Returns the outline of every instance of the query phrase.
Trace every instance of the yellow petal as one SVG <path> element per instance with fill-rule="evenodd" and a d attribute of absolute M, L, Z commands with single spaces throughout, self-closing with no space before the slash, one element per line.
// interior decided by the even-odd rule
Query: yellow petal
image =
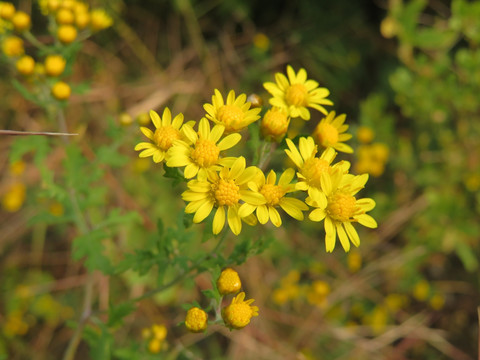
<path fill-rule="evenodd" d="M 236 235 L 240 233 L 242 228 L 242 224 L 241 219 L 238 214 L 238 208 L 234 206 L 230 206 L 228 209 L 227 217 L 229 226 L 232 232 Z"/>
<path fill-rule="evenodd" d="M 268 222 L 269 218 L 269 214 L 268 209 L 266 205 L 262 205 L 257 208 L 256 212 L 258 220 L 261 224 L 265 224 Z"/>
<path fill-rule="evenodd" d="M 205 201 L 198 209 L 195 214 L 193 220 L 194 223 L 199 223 L 205 219 L 210 213 L 213 208 L 214 204 L 213 201 Z"/>
<path fill-rule="evenodd" d="M 217 209 L 213 221 L 212 231 L 213 229 L 213 234 L 219 234 L 222 230 L 224 228 L 225 222 L 225 210 L 223 206 L 222 206 Z"/>
<path fill-rule="evenodd" d="M 348 252 L 350 249 L 350 242 L 348 237 L 341 223 L 336 223 L 335 226 L 338 236 L 342 246 L 343 247 L 345 252 Z"/>
<path fill-rule="evenodd" d="M 280 215 L 276 209 L 272 206 L 269 206 L 268 208 L 270 220 L 274 226 L 279 227 L 281 226 L 282 222 Z"/>

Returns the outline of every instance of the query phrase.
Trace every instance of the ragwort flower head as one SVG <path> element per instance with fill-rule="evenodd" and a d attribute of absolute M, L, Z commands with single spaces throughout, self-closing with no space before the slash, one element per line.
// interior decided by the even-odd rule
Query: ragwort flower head
<path fill-rule="evenodd" d="M 335 111 L 330 111 L 326 117 L 322 119 L 313 132 L 313 137 L 318 144 L 324 148 L 333 147 L 335 150 L 346 153 L 353 153 L 353 149 L 348 145 L 347 146 L 344 142 L 352 138 L 352 135 L 345 133 L 349 126 L 344 124 L 346 117 L 345 113 L 336 117 Z"/>
<path fill-rule="evenodd" d="M 302 67 L 296 75 L 290 64 L 287 68 L 287 73 L 288 79 L 283 73 L 276 73 L 275 76 L 276 83 L 270 82 L 264 83 L 264 88 L 273 96 L 270 100 L 270 105 L 286 109 L 291 118 L 300 117 L 305 120 L 310 120 L 310 113 L 308 107 L 313 108 L 327 115 L 327 110 L 321 105 L 333 105 L 333 102 L 325 98 L 331 93 L 325 88 L 318 88 L 319 84 L 313 80 L 308 80 L 306 71 Z"/>
<path fill-rule="evenodd" d="M 257 306 L 251 306 L 250 304 L 254 302 L 254 299 L 250 299 L 245 302 L 245 293 L 241 291 L 237 296 L 233 298 L 231 304 L 226 307 L 222 310 L 222 317 L 225 323 L 229 328 L 236 329 L 240 329 L 246 326 L 250 323 L 251 318 L 258 315 L 258 310 L 259 310 Z"/>
<path fill-rule="evenodd" d="M 277 175 L 272 169 L 267 177 L 261 172 L 257 175 L 255 179 L 248 184 L 249 188 L 254 192 L 262 195 L 265 199 L 265 204 L 257 205 L 246 203 L 241 206 L 239 213 L 241 217 L 245 217 L 251 214 L 255 211 L 259 222 L 264 225 L 270 220 L 274 226 L 279 227 L 283 223 L 277 208 L 282 208 L 288 214 L 294 218 L 301 221 L 305 218 L 302 211 L 308 210 L 308 206 L 302 201 L 292 197 L 287 197 L 286 194 L 296 191 L 295 184 L 291 183 L 295 175 L 294 169 L 289 168 L 281 175 L 277 185 Z"/>
<path fill-rule="evenodd" d="M 225 166 L 218 172 L 208 172 L 206 179 L 191 180 L 187 184 L 189 189 L 182 193 L 182 198 L 190 203 L 186 206 L 185 213 L 195 213 L 193 220 L 194 223 L 201 223 L 216 207 L 216 210 L 213 221 L 213 234 L 219 234 L 227 221 L 232 232 L 237 235 L 241 232 L 242 226 L 242 220 L 238 213 L 242 201 L 247 203 L 259 205 L 265 203 L 265 199 L 260 195 L 248 190 L 247 183 L 253 179 L 260 170 L 256 167 L 252 166 L 246 168 L 246 162 L 244 157 L 239 157 L 233 162 L 231 166 Z M 250 218 L 242 219 L 249 224 L 255 224 L 254 220 Z"/>
<path fill-rule="evenodd" d="M 287 114 L 285 109 L 273 107 L 273 108 L 267 111 L 263 118 L 260 126 L 262 135 L 268 140 L 272 139 L 277 142 L 281 141 L 287 132 L 290 123 L 290 119 Z"/>
<path fill-rule="evenodd" d="M 337 233 L 342 246 L 347 253 L 350 249 L 350 240 L 357 248 L 360 243 L 359 235 L 351 223 L 357 222 L 369 228 L 377 228 L 377 223 L 370 215 L 365 214 L 376 206 L 374 200 L 369 198 L 356 199 L 355 194 L 363 188 L 368 179 L 368 174 L 356 176 L 340 172 L 336 172 L 331 176 L 331 180 L 325 190 L 326 198 L 319 197 L 315 199 L 307 198 L 307 203 L 311 206 L 316 208 L 310 213 L 309 218 L 313 221 L 320 221 L 324 220 L 324 226 L 326 235 L 325 242 L 327 252 L 332 252 L 335 246 Z"/>
<path fill-rule="evenodd" d="M 228 94 L 226 102 L 224 102 L 223 97 L 219 90 L 215 89 L 215 93 L 212 97 L 212 104 L 204 104 L 204 108 L 207 113 L 205 117 L 215 123 L 224 125 L 227 133 L 239 131 L 246 127 L 260 118 L 259 113 L 262 108 L 251 108 L 251 103 L 246 101 L 247 97 L 244 93 L 235 98 L 235 93 L 232 89 Z"/>
<path fill-rule="evenodd" d="M 298 169 L 297 175 L 299 180 L 296 185 L 296 189 L 306 191 L 311 198 L 316 198 L 320 196 L 324 197 L 325 188 L 331 188 L 330 181 L 330 174 L 338 171 L 344 173 L 348 171 L 350 164 L 346 161 L 342 161 L 332 166 L 332 162 L 337 154 L 333 148 L 328 148 L 322 153 L 320 157 L 316 157 L 317 152 L 317 148 L 312 137 L 304 138 L 303 136 L 299 141 L 299 145 L 298 149 L 290 139 L 286 139 L 288 147 L 285 151 L 290 159 L 294 162 Z"/>
<path fill-rule="evenodd" d="M 182 140 L 181 127 L 182 129 L 184 118 L 182 113 L 178 114 L 172 121 L 170 109 L 166 107 L 161 118 L 154 110 L 150 111 L 150 116 L 153 123 L 156 128 L 154 132 L 145 127 L 140 127 L 141 132 L 152 142 L 141 142 L 135 146 L 135 151 L 141 151 L 138 156 L 142 158 L 152 156 L 155 163 L 159 163 L 165 160 L 167 152 L 176 140 Z"/>
<path fill-rule="evenodd" d="M 195 333 L 202 332 L 207 329 L 208 321 L 208 317 L 207 313 L 203 310 L 197 307 L 193 307 L 188 310 L 185 320 L 185 325 L 189 331 Z"/>
<path fill-rule="evenodd" d="M 199 129 L 197 134 L 190 125 L 185 125 L 182 130 L 188 142 L 180 140 L 175 141 L 168 152 L 168 157 L 167 166 L 172 167 L 181 167 L 185 166 L 184 174 L 185 178 L 190 179 L 197 175 L 205 179 L 207 171 L 219 171 L 221 168 L 221 164 L 226 164 L 231 163 L 232 158 L 221 158 L 220 153 L 235 146 L 241 140 L 241 135 L 237 133 L 230 134 L 221 139 L 225 129 L 223 125 L 217 124 L 211 130 L 209 121 L 205 118 L 202 118 L 199 123 Z"/>
<path fill-rule="evenodd" d="M 230 268 L 225 268 L 221 273 L 216 283 L 218 290 L 221 295 L 233 294 L 238 292 L 241 288 L 242 284 L 239 276 L 237 272 Z"/>

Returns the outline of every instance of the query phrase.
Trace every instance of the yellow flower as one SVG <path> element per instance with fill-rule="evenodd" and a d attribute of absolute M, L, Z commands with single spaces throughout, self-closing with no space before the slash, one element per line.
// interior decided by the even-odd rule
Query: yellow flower
<path fill-rule="evenodd" d="M 188 310 L 185 320 L 185 325 L 189 331 L 194 333 L 203 332 L 207 328 L 208 322 L 208 317 L 207 313 L 203 310 L 197 307 L 193 307 Z"/>
<path fill-rule="evenodd" d="M 241 135 L 237 133 L 230 134 L 219 141 L 224 133 L 225 127 L 222 125 L 215 125 L 211 130 L 209 121 L 205 118 L 201 118 L 198 128 L 198 133 L 194 131 L 192 127 L 188 125 L 183 127 L 183 133 L 189 142 L 179 140 L 174 142 L 172 147 L 169 149 L 168 154 L 167 166 L 172 167 L 185 167 L 184 174 L 185 178 L 190 179 L 198 174 L 201 178 L 205 179 L 207 171 L 217 171 L 221 169 L 221 164 L 227 164 L 231 162 L 232 158 L 220 158 L 220 152 L 231 148 L 237 144 L 241 139 Z"/>
<path fill-rule="evenodd" d="M 280 108 L 273 107 L 273 108 L 267 111 L 262 120 L 261 125 L 261 131 L 264 138 L 268 139 L 272 139 L 277 142 L 281 141 L 287 132 L 289 125 L 290 119 L 287 115 L 286 111 Z"/>
<path fill-rule="evenodd" d="M 370 143 L 373 139 L 375 135 L 374 131 L 370 127 L 364 126 L 360 126 L 357 130 L 357 137 L 359 141 L 360 142 L 364 144 Z"/>
<path fill-rule="evenodd" d="M 26 55 L 22 57 L 16 62 L 16 67 L 18 72 L 23 75 L 26 76 L 33 74 L 35 67 L 35 60 L 30 56 Z"/>
<path fill-rule="evenodd" d="M 430 292 L 430 287 L 429 283 L 425 280 L 420 280 L 420 281 L 416 283 L 413 289 L 413 296 L 416 300 L 421 301 L 426 301 L 429 296 Z"/>
<path fill-rule="evenodd" d="M 246 326 L 250 323 L 251 318 L 258 315 L 258 310 L 259 310 L 257 306 L 251 306 L 250 304 L 254 302 L 254 299 L 244 301 L 245 297 L 245 293 L 241 291 L 237 296 L 233 298 L 231 304 L 226 307 L 222 310 L 222 316 L 226 325 L 227 326 L 234 329 L 240 329 Z"/>
<path fill-rule="evenodd" d="M 69 44 L 73 42 L 76 39 L 77 35 L 77 30 L 74 26 L 70 25 L 60 25 L 58 28 L 57 32 L 57 36 L 60 41 L 61 42 L 65 44 Z"/>
<path fill-rule="evenodd" d="M 57 11 L 55 18 L 58 25 L 70 25 L 74 23 L 75 18 L 73 13 L 70 9 L 62 8 Z"/>
<path fill-rule="evenodd" d="M 71 90 L 70 86 L 66 83 L 62 81 L 58 81 L 60 82 L 55 83 L 52 88 L 51 91 L 52 95 L 58 100 L 65 100 L 69 98 L 71 94 Z"/>
<path fill-rule="evenodd" d="M 206 118 L 218 124 L 224 125 L 226 133 L 233 132 L 237 132 L 259 119 L 260 108 L 251 109 L 251 103 L 246 101 L 247 97 L 244 93 L 235 98 L 235 93 L 232 89 L 229 93 L 225 103 L 219 90 L 215 89 L 215 93 L 212 97 L 212 104 L 204 104 L 204 108 L 207 113 Z"/>
<path fill-rule="evenodd" d="M 1 200 L 2 207 L 9 212 L 15 212 L 19 210 L 22 206 L 25 201 L 26 195 L 26 186 L 22 183 L 18 182 L 12 184 L 7 191 L 3 196 Z"/>
<path fill-rule="evenodd" d="M 163 340 L 166 338 L 167 334 L 167 328 L 163 325 L 153 324 L 152 327 L 152 334 L 154 338 L 159 340 Z"/>
<path fill-rule="evenodd" d="M 262 196 L 247 189 L 247 183 L 253 179 L 260 170 L 256 167 L 252 166 L 246 168 L 246 162 L 244 157 L 239 157 L 232 163 L 231 167 L 227 166 L 223 167 L 219 173 L 215 172 L 208 172 L 206 179 L 193 180 L 189 181 L 187 185 L 189 189 L 182 193 L 182 198 L 190 203 L 186 206 L 185 213 L 195 213 L 193 220 L 194 223 L 200 223 L 210 214 L 214 207 L 217 208 L 213 221 L 213 234 L 219 234 L 224 227 L 226 219 L 232 232 L 237 235 L 241 232 L 242 226 L 241 218 L 238 213 L 240 206 L 240 201 L 244 201 L 253 205 L 260 205 L 266 202 Z M 245 218 L 244 221 L 255 224 L 252 220 Z"/>
<path fill-rule="evenodd" d="M 239 276 L 237 272 L 230 268 L 225 268 L 221 273 L 216 283 L 218 290 L 221 295 L 233 294 L 238 292 L 241 288 L 242 284 Z"/>
<path fill-rule="evenodd" d="M 163 342 L 164 341 L 154 338 L 153 338 L 149 341 L 148 345 L 148 349 L 152 354 L 156 354 L 160 352 L 162 348 Z"/>
<path fill-rule="evenodd" d="M 330 292 L 330 286 L 327 282 L 318 280 L 312 283 L 307 292 L 307 301 L 311 304 L 323 308 L 328 304 L 327 298 Z"/>
<path fill-rule="evenodd" d="M 387 145 L 383 143 L 374 143 L 372 144 L 359 146 L 358 151 L 358 160 L 355 166 L 355 171 L 361 173 L 367 173 L 372 175 L 376 177 L 382 175 L 385 169 L 385 165 L 388 160 L 389 154 L 389 149 Z"/>
<path fill-rule="evenodd" d="M 20 160 L 10 164 L 9 169 L 9 173 L 13 175 L 20 175 L 24 173 L 26 166 L 25 162 L 21 160 Z"/>
<path fill-rule="evenodd" d="M 254 192 L 264 197 L 266 201 L 265 204 L 257 205 L 245 203 L 240 208 L 239 213 L 241 217 L 245 217 L 251 214 L 256 210 L 257 219 L 261 224 L 265 224 L 270 220 L 274 226 L 279 227 L 282 223 L 280 215 L 276 208 L 280 207 L 288 214 L 301 222 L 304 218 L 303 211 L 308 210 L 308 206 L 303 202 L 295 198 L 284 196 L 288 193 L 296 191 L 295 184 L 291 184 L 292 179 L 294 178 L 295 172 L 293 169 L 289 168 L 281 175 L 277 186 L 276 182 L 277 178 L 276 174 L 272 169 L 266 179 L 263 172 L 259 172 L 255 179 L 248 184 L 249 188 Z"/>
<path fill-rule="evenodd" d="M 30 28 L 31 24 L 31 20 L 29 15 L 22 11 L 17 11 L 14 15 L 11 20 L 15 30 L 19 32 L 22 32 Z"/>
<path fill-rule="evenodd" d="M 343 114 L 336 117 L 335 111 L 331 111 L 326 117 L 322 119 L 313 132 L 313 136 L 318 144 L 325 148 L 332 147 L 338 151 L 348 153 L 353 153 L 353 149 L 348 145 L 344 144 L 343 142 L 348 140 L 353 136 L 344 132 L 349 128 L 344 123 L 347 115 Z"/>
<path fill-rule="evenodd" d="M 111 17 L 102 9 L 95 9 L 91 11 L 90 16 L 90 27 L 91 27 L 93 31 L 99 31 L 109 27 L 113 24 L 113 21 Z"/>
<path fill-rule="evenodd" d="M 86 28 L 90 22 L 90 14 L 87 12 L 76 12 L 75 15 L 75 26 L 76 24 L 77 28 L 82 29 Z"/>
<path fill-rule="evenodd" d="M 375 204 L 374 200 L 369 198 L 356 199 L 355 194 L 363 188 L 368 178 L 367 174 L 356 176 L 337 172 L 331 176 L 331 180 L 324 190 L 327 199 L 320 197 L 316 199 L 307 198 L 307 204 L 317 208 L 310 213 L 309 218 L 313 221 L 320 221 L 324 220 L 324 226 L 326 235 L 325 242 L 327 252 L 332 252 L 335 246 L 337 233 L 343 248 L 347 253 L 350 249 L 350 240 L 357 248 L 360 244 L 360 240 L 357 232 L 351 222 L 357 222 L 369 228 L 376 228 L 378 223 L 370 216 L 365 213 L 374 208 Z"/>
<path fill-rule="evenodd" d="M 347 259 L 347 263 L 349 270 L 353 273 L 357 272 L 361 268 L 362 264 L 362 258 L 360 253 L 358 252 L 350 252 L 348 255 Z"/>
<path fill-rule="evenodd" d="M 22 55 L 24 52 L 23 40 L 21 38 L 14 36 L 9 36 L 4 39 L 2 43 L 2 49 L 5 55 L 9 57 L 16 57 Z"/>
<path fill-rule="evenodd" d="M 48 55 L 45 59 L 44 63 L 46 75 L 54 77 L 61 75 L 63 72 L 65 68 L 66 64 L 66 60 L 60 55 Z"/>
<path fill-rule="evenodd" d="M 263 33 L 258 33 L 254 35 L 253 40 L 253 45 L 257 48 L 262 51 L 267 51 L 270 45 L 270 39 Z"/>
<path fill-rule="evenodd" d="M 318 88 L 319 84 L 313 80 L 307 80 L 307 73 L 302 67 L 296 75 L 290 64 L 287 68 L 287 73 L 288 79 L 283 73 L 276 73 L 275 76 L 276 83 L 270 82 L 264 83 L 264 88 L 273 96 L 270 100 L 271 105 L 286 109 L 290 117 L 300 117 L 305 120 L 310 120 L 310 113 L 307 107 L 313 108 L 327 115 L 327 112 L 322 105 L 333 105 L 332 101 L 325 98 L 331 93 L 325 88 Z"/>
<path fill-rule="evenodd" d="M 317 148 L 312 137 L 304 138 L 303 136 L 299 141 L 299 145 L 298 149 L 290 139 L 286 139 L 288 147 L 285 151 L 290 159 L 294 162 L 298 169 L 297 175 L 299 180 L 296 185 L 296 189 L 306 191 L 311 198 L 324 197 L 321 192 L 325 192 L 325 188 L 330 186 L 330 175 L 338 171 L 343 173 L 349 170 L 349 162 L 343 161 L 331 166 L 331 164 L 337 154 L 332 147 L 328 148 L 322 153 L 320 157 L 316 157 L 317 152 Z"/>
<path fill-rule="evenodd" d="M 150 143 L 142 142 L 135 146 L 135 150 L 137 151 L 144 150 L 139 153 L 139 157 L 146 157 L 153 156 L 153 160 L 155 163 L 159 163 L 166 159 L 167 152 L 176 140 L 182 139 L 181 131 L 180 131 L 183 125 L 184 117 L 180 112 L 172 121 L 170 109 L 166 106 L 161 119 L 155 111 L 151 110 L 150 113 L 150 117 L 156 129 L 154 133 L 149 129 L 145 127 L 140 127 L 140 129 L 145 136 L 151 141 Z"/>
<path fill-rule="evenodd" d="M 15 7 L 13 4 L 6 2 L 1 2 L 0 5 L 0 18 L 6 20 L 11 20 L 15 13 Z"/>

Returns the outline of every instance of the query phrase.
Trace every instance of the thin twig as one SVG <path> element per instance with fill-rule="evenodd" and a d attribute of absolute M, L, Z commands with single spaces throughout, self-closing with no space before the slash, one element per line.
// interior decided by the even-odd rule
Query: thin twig
<path fill-rule="evenodd" d="M 71 133 L 51 132 L 34 132 L 26 131 L 6 130 L 0 130 L 0 135 L 22 136 L 38 135 L 45 136 L 76 136 L 79 135 L 75 133 Z"/>

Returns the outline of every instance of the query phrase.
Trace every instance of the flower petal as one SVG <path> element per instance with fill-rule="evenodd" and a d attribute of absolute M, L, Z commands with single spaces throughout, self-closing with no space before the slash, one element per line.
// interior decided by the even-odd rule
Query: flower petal
<path fill-rule="evenodd" d="M 217 210 L 214 216 L 212 227 L 213 234 L 215 234 L 215 235 L 220 233 L 224 227 L 225 223 L 225 210 L 223 206 L 222 206 L 217 209 Z"/>

